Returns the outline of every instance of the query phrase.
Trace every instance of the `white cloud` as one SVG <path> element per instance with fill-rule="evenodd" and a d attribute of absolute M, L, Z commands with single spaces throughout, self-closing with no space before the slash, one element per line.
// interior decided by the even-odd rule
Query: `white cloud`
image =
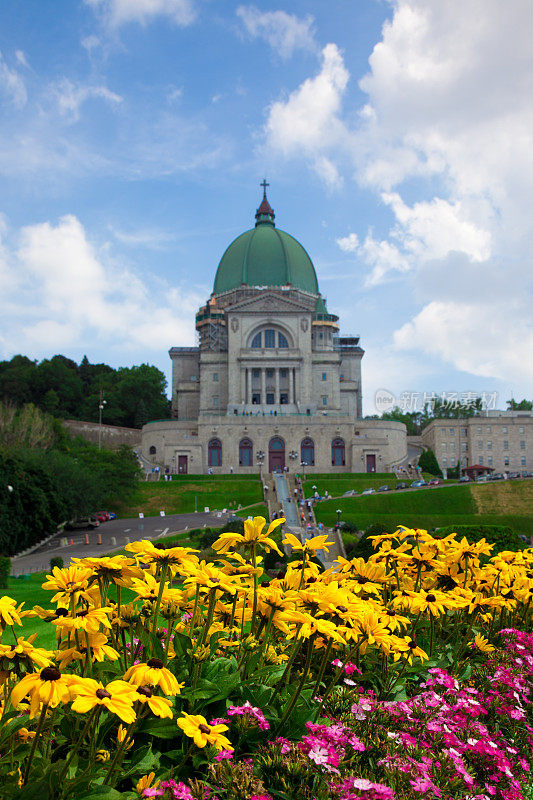
<path fill-rule="evenodd" d="M 438 357 L 464 371 L 475 375 L 515 381 L 518 375 L 524 384 L 533 382 L 533 361 L 530 356 L 533 349 L 533 332 L 530 321 L 530 307 L 526 298 L 518 298 L 506 304 L 505 314 L 498 302 L 480 303 L 473 299 L 469 301 L 431 301 L 414 318 L 395 332 L 394 343 L 397 350 L 419 350 Z"/>
<path fill-rule="evenodd" d="M 344 65 L 341 52 L 335 44 L 329 44 L 322 50 L 322 67 L 319 73 L 313 78 L 308 79 L 285 100 L 281 100 L 273 103 L 270 108 L 265 130 L 267 146 L 285 157 L 306 157 L 318 174 L 330 185 L 340 182 L 337 167 L 329 157 L 329 153 L 339 147 L 345 146 L 347 134 L 344 124 L 338 118 L 342 98 L 348 82 L 349 74 Z"/>
<path fill-rule="evenodd" d="M 399 281 L 410 277 L 419 311 L 400 330 L 396 340 L 475 374 L 501 376 L 514 377 L 517 383 L 527 378 L 520 364 L 527 354 L 523 342 L 530 342 L 531 281 L 530 277 L 531 211 L 533 200 L 533 51 L 530 40 L 533 12 L 531 1 L 451 0 L 445 3 L 429 3 L 425 0 L 390 0 L 392 12 L 370 57 L 370 71 L 358 82 L 366 100 L 356 108 L 346 90 L 349 76 L 338 49 L 333 44 L 319 74 L 302 82 L 288 97 L 271 105 L 265 131 L 266 143 L 284 158 L 306 158 L 310 168 L 319 174 L 318 163 L 325 158 L 340 182 L 353 175 L 363 190 L 375 192 L 391 211 L 391 223 L 383 236 L 357 231 L 361 245 L 352 250 L 371 268 L 366 284 L 374 287 L 394 274 Z M 457 253 L 462 267 L 448 277 L 446 293 L 454 291 L 469 308 L 460 305 L 452 298 L 440 296 L 448 261 Z M 490 334 L 479 340 L 462 317 L 463 313 L 485 325 Z M 442 317 L 435 346 L 428 344 L 427 336 L 437 308 Z M 508 291 L 502 292 L 502 272 L 506 272 Z M 530 300 L 523 307 L 515 298 Z M 333 181 L 321 174 L 329 188 Z"/>
<path fill-rule="evenodd" d="M 118 27 L 124 24 L 135 22 L 145 25 L 157 17 L 163 16 L 169 18 L 178 26 L 184 27 L 193 23 L 196 17 L 196 10 L 193 0 L 84 0 L 87 4 L 95 8 L 103 10 L 106 18 L 112 27 Z"/>
<path fill-rule="evenodd" d="M 337 238 L 336 242 L 340 248 L 344 252 L 356 252 L 359 246 L 359 240 L 357 234 L 352 232 L 345 237 Z"/>
<path fill-rule="evenodd" d="M 52 92 L 55 95 L 60 113 L 74 121 L 79 120 L 81 107 L 88 99 L 100 99 L 112 105 L 118 105 L 124 100 L 121 96 L 111 91 L 106 86 L 86 86 L 79 84 L 74 84 L 65 77 L 58 84 L 53 87 Z"/>
<path fill-rule="evenodd" d="M 27 93 L 24 81 L 18 72 L 8 66 L 0 52 L 0 93 L 7 97 L 17 109 L 21 109 L 26 105 L 27 99 Z"/>
<path fill-rule="evenodd" d="M 16 50 L 15 52 L 15 56 L 17 61 L 20 65 L 24 67 L 29 68 L 29 64 L 25 53 L 21 50 Z"/>
<path fill-rule="evenodd" d="M 54 224 L 47 222 L 25 227 L 20 231 L 18 247 L 12 247 L 5 262 L 0 253 L 0 282 L 3 263 L 9 280 L 5 282 L 1 300 L 0 347 L 6 357 L 23 350 L 37 356 L 53 350 L 69 350 L 90 341 L 95 347 L 104 344 L 116 351 L 130 351 L 141 347 L 160 346 L 161 342 L 192 344 L 194 333 L 194 314 L 204 294 L 192 289 L 172 288 L 153 276 L 147 284 L 130 268 L 118 263 L 107 255 L 110 246 L 105 242 L 98 249 L 89 240 L 81 222 L 74 215 L 67 215 Z"/>
<path fill-rule="evenodd" d="M 289 14 L 282 10 L 262 12 L 256 6 L 240 6 L 237 10 L 237 15 L 241 20 L 248 34 L 252 39 L 263 38 L 281 59 L 289 59 L 297 49 L 316 51 L 313 29 L 313 17 L 309 15 L 302 19 L 293 14 Z"/>

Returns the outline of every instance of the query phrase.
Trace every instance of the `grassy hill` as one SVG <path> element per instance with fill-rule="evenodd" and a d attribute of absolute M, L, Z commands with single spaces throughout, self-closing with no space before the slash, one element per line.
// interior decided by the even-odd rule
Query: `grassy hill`
<path fill-rule="evenodd" d="M 262 486 L 258 476 L 235 476 L 182 475 L 169 482 L 164 481 L 139 483 L 133 496 L 125 503 L 119 504 L 114 510 L 120 518 L 129 518 L 137 516 L 140 511 L 147 516 L 158 515 L 161 510 L 168 514 L 177 514 L 201 511 L 207 506 L 211 509 L 236 508 L 240 505 L 244 507 L 256 503 L 262 503 L 263 497 Z"/>
<path fill-rule="evenodd" d="M 414 491 L 389 493 L 351 498 L 341 498 L 320 503 L 316 509 L 316 519 L 327 525 L 333 525 L 337 519 L 337 509 L 342 509 L 341 520 L 354 523 L 361 529 L 376 521 L 394 528 L 399 524 L 427 529 L 450 525 L 476 525 L 485 524 L 508 525 L 520 534 L 533 535 L 533 481 L 508 481 L 474 486 L 453 485 L 431 489 L 421 489 Z"/>
<path fill-rule="evenodd" d="M 403 481 L 409 483 L 414 479 L 404 478 L 397 479 L 394 473 L 346 473 L 341 475 L 318 474 L 306 476 L 304 483 L 304 489 L 306 497 L 312 496 L 314 492 L 313 486 L 317 487 L 316 491 L 323 497 L 327 489 L 330 496 L 341 496 L 350 489 L 360 492 L 367 488 L 377 488 L 384 485 L 394 488 L 398 482 Z M 425 479 L 429 480 L 432 476 L 424 475 Z"/>

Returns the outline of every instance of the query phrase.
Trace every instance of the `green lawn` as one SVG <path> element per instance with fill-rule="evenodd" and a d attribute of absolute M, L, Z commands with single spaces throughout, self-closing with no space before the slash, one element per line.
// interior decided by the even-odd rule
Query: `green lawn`
<path fill-rule="evenodd" d="M 379 522 L 393 529 L 399 524 L 427 529 L 450 525 L 476 525 L 485 524 L 508 525 L 520 534 L 533 535 L 533 514 L 529 505 L 524 504 L 522 508 L 516 508 L 515 513 L 499 513 L 496 507 L 493 513 L 479 512 L 472 493 L 477 487 L 453 485 L 437 489 L 421 489 L 417 491 L 388 493 L 361 497 L 345 498 L 320 503 L 315 509 L 316 519 L 331 527 L 337 520 L 337 508 L 342 510 L 340 520 L 356 524 L 361 530 L 374 522 Z"/>
<path fill-rule="evenodd" d="M 0 596 L 10 596 L 19 603 L 24 602 L 24 609 L 30 609 L 37 605 L 46 608 L 55 608 L 55 604 L 51 604 L 51 599 L 54 595 L 53 591 L 44 590 L 41 585 L 46 579 L 46 573 L 36 573 L 27 578 L 9 578 L 7 590 L 0 590 Z M 50 649 L 56 649 L 55 631 L 54 626 L 45 622 L 38 618 L 24 618 L 22 629 L 15 625 L 17 636 L 23 635 L 27 637 L 38 631 L 38 638 L 35 645 Z M 13 638 L 12 633 L 6 629 L 3 635 L 2 640 L 4 644 L 9 644 Z"/>
<path fill-rule="evenodd" d="M 167 514 L 177 514 L 201 511 L 206 507 L 212 509 L 237 508 L 239 504 L 243 507 L 263 501 L 263 491 L 259 476 L 195 476 L 177 476 L 170 482 L 161 481 L 139 483 L 134 494 L 127 502 L 120 504 L 114 509 L 120 518 L 131 518 L 142 512 L 147 516 L 157 516 L 162 509 Z"/>
<path fill-rule="evenodd" d="M 366 488 L 377 488 L 385 484 L 393 488 L 398 482 L 402 481 L 409 484 L 413 479 L 402 478 L 398 480 L 393 473 L 347 473 L 340 475 L 318 474 L 307 477 L 304 483 L 304 490 L 306 497 L 311 497 L 314 493 L 313 486 L 316 486 L 319 494 L 324 497 L 326 489 L 331 497 L 342 496 L 346 491 L 353 490 L 360 492 Z M 432 476 L 425 476 L 425 480 L 429 480 Z"/>

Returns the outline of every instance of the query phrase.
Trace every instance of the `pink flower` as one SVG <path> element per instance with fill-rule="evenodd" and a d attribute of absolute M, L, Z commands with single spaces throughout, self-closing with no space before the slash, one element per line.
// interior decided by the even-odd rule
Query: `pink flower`
<path fill-rule="evenodd" d="M 222 749 L 214 756 L 214 760 L 219 762 L 223 760 L 229 760 L 233 759 L 234 751 L 230 750 L 226 750 Z"/>

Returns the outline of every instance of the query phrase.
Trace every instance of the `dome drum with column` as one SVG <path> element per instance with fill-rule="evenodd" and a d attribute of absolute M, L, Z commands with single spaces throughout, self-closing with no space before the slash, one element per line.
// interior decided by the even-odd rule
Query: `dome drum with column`
<path fill-rule="evenodd" d="M 205 472 L 209 469 L 225 472 L 248 473 L 261 469 L 255 454 L 259 450 L 265 454 L 263 469 L 282 464 L 286 453 L 304 454 L 310 471 L 363 471 L 366 461 L 361 447 L 376 454 L 376 463 L 394 463 L 405 451 L 405 427 L 395 422 L 386 434 L 380 432 L 380 422 L 362 422 L 361 381 L 361 361 L 364 354 L 357 336 L 338 336 L 338 317 L 329 313 L 319 289 L 315 268 L 306 250 L 294 237 L 276 228 L 274 213 L 266 196 L 266 181 L 263 185 L 263 197 L 255 216 L 255 227 L 238 236 L 225 251 L 217 268 L 212 295 L 195 317 L 200 344 L 196 347 L 172 347 L 172 421 L 149 424 L 143 430 L 143 453 L 155 446 L 158 462 L 180 465 L 180 471 Z M 300 459 L 292 457 L 284 466 L 295 468 Z"/>

